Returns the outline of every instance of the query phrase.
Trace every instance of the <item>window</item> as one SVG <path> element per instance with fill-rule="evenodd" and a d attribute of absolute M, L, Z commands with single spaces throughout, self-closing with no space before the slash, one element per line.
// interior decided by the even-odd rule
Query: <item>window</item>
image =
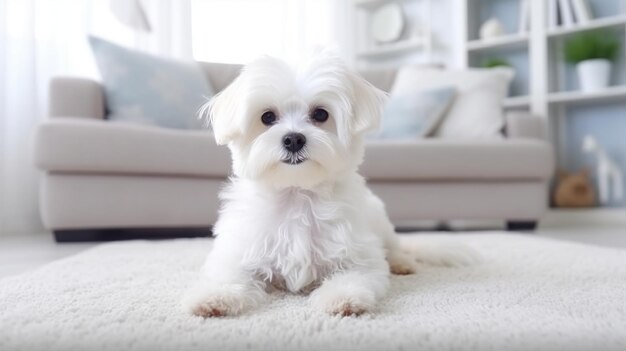
<path fill-rule="evenodd" d="M 289 60 L 297 60 L 317 46 L 328 46 L 341 47 L 337 39 L 343 36 L 335 34 L 336 10 L 342 1 L 330 0 L 192 0 L 192 43 L 194 58 L 200 61 L 231 63 L 245 63 L 261 55 L 270 55 Z"/>

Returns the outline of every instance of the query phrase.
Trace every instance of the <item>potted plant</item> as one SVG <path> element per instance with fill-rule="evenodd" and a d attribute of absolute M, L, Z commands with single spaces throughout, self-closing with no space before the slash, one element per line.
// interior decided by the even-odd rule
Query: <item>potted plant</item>
<path fill-rule="evenodd" d="M 609 81 L 611 68 L 611 62 L 616 58 L 619 48 L 619 41 L 613 32 L 605 31 L 590 31 L 578 34 L 565 42 L 564 50 L 565 60 L 569 63 L 576 65 L 580 87 L 582 91 L 591 92 L 601 90 L 609 85 Z"/>
<path fill-rule="evenodd" d="M 510 63 L 504 59 L 495 57 L 493 58 L 489 58 L 483 61 L 482 66 L 484 68 L 508 67 L 511 67 Z"/>

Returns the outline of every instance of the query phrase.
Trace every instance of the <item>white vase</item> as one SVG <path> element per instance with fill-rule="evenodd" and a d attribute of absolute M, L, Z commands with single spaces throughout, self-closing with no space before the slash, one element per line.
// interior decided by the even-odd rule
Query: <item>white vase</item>
<path fill-rule="evenodd" d="M 589 60 L 582 61 L 576 65 L 577 69 L 580 89 L 584 92 L 594 92 L 605 89 L 609 85 L 611 62 L 605 59 L 591 59 Z"/>
<path fill-rule="evenodd" d="M 490 18 L 481 25 L 479 32 L 480 39 L 487 40 L 499 37 L 505 34 L 504 26 L 501 21 L 495 18 Z"/>

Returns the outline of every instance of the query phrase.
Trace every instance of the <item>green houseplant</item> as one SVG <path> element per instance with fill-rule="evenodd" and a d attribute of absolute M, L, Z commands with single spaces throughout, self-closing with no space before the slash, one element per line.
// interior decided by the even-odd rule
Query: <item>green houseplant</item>
<path fill-rule="evenodd" d="M 484 68 L 508 67 L 511 67 L 510 63 L 504 59 L 495 57 L 493 58 L 489 58 L 483 61 L 482 66 Z"/>
<path fill-rule="evenodd" d="M 609 80 L 611 68 L 611 63 L 617 56 L 619 49 L 619 40 L 613 32 L 607 31 L 588 31 L 576 35 L 566 41 L 564 47 L 564 55 L 566 62 L 576 65 L 579 81 L 580 88 L 584 91 L 589 92 L 601 90 L 609 85 Z"/>

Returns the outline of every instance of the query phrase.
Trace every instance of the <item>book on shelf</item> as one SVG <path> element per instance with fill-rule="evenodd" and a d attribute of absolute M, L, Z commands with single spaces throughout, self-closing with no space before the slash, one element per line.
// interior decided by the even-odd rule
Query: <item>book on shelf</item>
<path fill-rule="evenodd" d="M 562 21 L 562 25 L 565 27 L 569 27 L 573 25 L 574 25 L 575 21 L 570 0 L 559 0 L 559 7 L 560 17 Z"/>
<path fill-rule="evenodd" d="M 587 0 L 571 0 L 572 4 L 573 11 L 577 22 L 580 23 L 586 23 L 590 21 L 592 17 L 590 9 L 588 5 Z"/>
<path fill-rule="evenodd" d="M 590 21 L 593 17 L 587 0 L 548 0 L 548 29 L 554 29 L 560 26 L 569 27 L 578 24 L 584 24 Z"/>
<path fill-rule="evenodd" d="M 548 28 L 553 29 L 557 28 L 559 24 L 558 0 L 548 0 Z"/>

